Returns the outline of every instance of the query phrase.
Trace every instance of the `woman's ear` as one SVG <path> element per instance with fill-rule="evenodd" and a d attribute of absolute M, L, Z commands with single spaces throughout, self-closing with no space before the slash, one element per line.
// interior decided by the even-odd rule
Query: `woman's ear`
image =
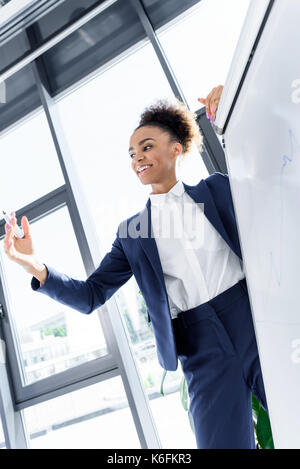
<path fill-rule="evenodd" d="M 179 142 L 175 142 L 174 147 L 174 151 L 176 156 L 179 156 L 182 152 L 183 148 L 181 144 Z"/>

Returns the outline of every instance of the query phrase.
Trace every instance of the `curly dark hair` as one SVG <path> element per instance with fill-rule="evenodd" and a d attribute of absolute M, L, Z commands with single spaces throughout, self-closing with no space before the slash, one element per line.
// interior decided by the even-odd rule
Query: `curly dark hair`
<path fill-rule="evenodd" d="M 191 150 L 193 141 L 201 152 L 202 146 L 203 138 L 196 120 L 196 113 L 189 111 L 184 103 L 177 98 L 175 98 L 175 104 L 170 103 L 167 99 L 160 99 L 146 108 L 141 115 L 138 127 L 135 128 L 135 130 L 143 126 L 156 126 L 169 133 L 170 139 L 172 141 L 178 142 L 183 146 L 182 155 L 188 154 Z"/>

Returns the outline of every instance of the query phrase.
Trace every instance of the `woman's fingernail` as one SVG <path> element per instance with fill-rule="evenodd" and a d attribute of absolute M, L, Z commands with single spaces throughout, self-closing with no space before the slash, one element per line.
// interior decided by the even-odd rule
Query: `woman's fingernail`
<path fill-rule="evenodd" d="M 12 241 L 10 241 L 9 244 L 10 247 L 12 245 Z"/>
<path fill-rule="evenodd" d="M 8 224 L 8 230 L 12 229 L 11 228 L 10 224 Z"/>
<path fill-rule="evenodd" d="M 211 118 L 210 117 L 208 113 L 206 113 L 206 114 L 207 119 Z"/>

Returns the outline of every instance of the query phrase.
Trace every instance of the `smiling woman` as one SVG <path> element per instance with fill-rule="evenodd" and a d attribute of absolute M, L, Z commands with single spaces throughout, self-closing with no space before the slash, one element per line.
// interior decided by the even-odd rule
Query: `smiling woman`
<path fill-rule="evenodd" d="M 103 255 L 111 249 L 112 240 L 119 222 L 141 209 L 151 191 L 151 186 L 145 185 L 131 167 L 131 160 L 128 152 L 130 136 L 138 125 L 141 114 L 147 106 L 162 97 L 172 102 L 174 96 L 149 43 L 134 51 L 121 61 L 63 98 L 57 102 L 67 140 L 96 229 L 99 242 Z M 194 436 L 190 429 L 189 420 L 179 402 L 179 385 L 182 375 L 180 367 L 167 377 L 164 397 L 159 393 L 162 369 L 155 356 L 141 361 L 142 354 L 140 349 L 134 348 L 137 354 L 136 364 L 143 380 L 145 392 L 151 397 L 149 402 L 163 447 L 191 448 L 196 447 Z M 137 347 L 150 338 L 155 346 L 152 324 L 148 322 L 146 314 L 147 309 L 134 276 L 114 294 L 117 304 L 128 330 L 128 339 L 132 345 Z M 196 184 L 201 178 L 207 176 L 207 170 L 195 145 L 181 166 L 178 174 L 189 184 Z M 145 159 L 155 142 L 150 140 L 145 142 Z M 120 110 L 126 110 L 125 118 L 120 116 Z M 59 262 L 55 262 L 58 268 L 64 269 Z M 147 137 L 157 138 L 152 132 Z M 135 337 L 139 337 L 138 343 L 133 342 Z M 138 147 L 133 149 L 132 153 L 139 151 Z M 149 72 L 145 74 L 145 66 Z M 143 139 L 139 138 L 137 143 Z"/>
<path fill-rule="evenodd" d="M 189 111 L 185 105 L 180 101 L 176 99 L 174 104 L 161 99 L 144 110 L 140 118 L 139 124 L 130 138 L 130 144 L 129 153 L 132 160 L 132 168 L 137 174 L 143 184 L 152 184 L 152 194 L 168 192 L 173 187 L 176 182 L 176 161 L 178 157 L 187 155 L 191 150 L 193 142 L 201 151 L 202 143 L 202 136 L 199 130 L 196 119 L 196 114 Z"/>

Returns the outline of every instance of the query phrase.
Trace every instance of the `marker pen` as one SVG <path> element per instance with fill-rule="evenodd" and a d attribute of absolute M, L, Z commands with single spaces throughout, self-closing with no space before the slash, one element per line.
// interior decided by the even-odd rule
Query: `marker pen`
<path fill-rule="evenodd" d="M 24 233 L 22 227 L 19 227 L 16 223 L 16 226 L 14 228 L 14 233 L 16 237 L 22 238 L 24 237 Z M 7 215 L 5 211 L 2 211 L 3 215 L 4 215 L 3 217 L 6 221 L 7 223 L 11 225 L 10 217 Z"/>

